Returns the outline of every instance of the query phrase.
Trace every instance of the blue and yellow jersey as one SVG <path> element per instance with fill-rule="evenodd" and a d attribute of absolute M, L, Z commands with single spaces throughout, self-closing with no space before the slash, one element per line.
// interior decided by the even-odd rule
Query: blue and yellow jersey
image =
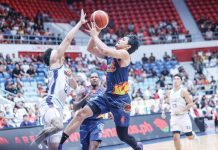
<path fill-rule="evenodd" d="M 128 68 L 129 66 L 124 67 L 120 67 L 119 62 L 119 60 L 114 58 L 108 57 L 107 58 L 107 86 L 106 93 L 111 94 L 119 95 L 123 95 L 128 94 L 129 89 L 128 76 Z"/>

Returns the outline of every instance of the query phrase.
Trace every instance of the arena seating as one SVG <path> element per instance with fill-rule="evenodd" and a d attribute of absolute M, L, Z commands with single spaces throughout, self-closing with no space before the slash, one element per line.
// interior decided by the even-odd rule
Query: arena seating
<path fill-rule="evenodd" d="M 217 32 L 218 32 L 218 14 L 217 16 L 218 10 L 218 1 L 216 0 L 197 0 L 199 1 L 193 0 L 186 0 L 187 5 L 189 8 L 192 14 L 200 29 L 202 33 L 206 33 L 208 30 L 208 29 L 216 33 L 213 33 L 215 37 L 211 38 L 212 39 L 213 39 L 218 37 Z M 206 38 L 207 40 L 207 37 Z"/>
<path fill-rule="evenodd" d="M 158 30 L 160 22 L 164 22 L 170 25 L 173 21 L 176 22 L 179 31 L 173 31 L 173 34 L 188 34 L 171 0 L 158 0 L 154 1 L 144 0 L 133 1 L 129 0 L 113 0 L 105 1 L 97 0 L 88 2 L 80 1 L 74 1 L 72 6 L 73 10 L 72 12 L 69 7 L 65 1 L 54 1 L 44 0 L 36 1 L 18 0 L 14 1 L 6 0 L 0 0 L 0 3 L 5 3 L 9 4 L 9 6 L 13 8 L 18 12 L 32 20 L 36 17 L 38 11 L 45 13 L 49 15 L 53 22 L 69 22 L 73 20 L 77 20 L 79 15 L 75 12 L 83 8 L 87 14 L 87 18 L 89 18 L 91 14 L 96 10 L 100 9 L 105 11 L 109 13 L 110 19 L 114 21 L 114 26 L 110 32 L 111 33 L 117 31 L 119 27 L 124 27 L 127 32 L 126 28 L 130 22 L 134 24 L 134 32 L 138 34 L 141 28 L 147 28 L 143 32 L 145 39 L 144 44 L 150 44 L 155 43 L 151 38 L 152 35 L 149 32 L 149 27 L 153 27 Z M 165 29 L 160 30 L 164 30 L 162 34 L 158 33 L 157 36 L 166 36 Z M 166 43 L 160 41 L 157 43 Z M 179 42 L 178 40 L 173 42 Z M 163 37 L 164 39 L 167 37 Z"/>
<path fill-rule="evenodd" d="M 218 1 L 216 0 L 208 0 L 210 1 L 201 0 L 195 1 L 197 0 L 186 0 L 186 2 L 190 10 L 193 15 L 194 19 L 197 21 L 201 19 L 201 16 L 205 16 L 212 20 L 213 21 L 218 21 L 218 15 L 217 17 L 218 7 Z"/>
<path fill-rule="evenodd" d="M 77 17 L 76 13 L 72 12 L 68 7 L 67 3 L 64 1 L 58 1 L 40 0 L 33 1 L 25 0 L 18 0 L 14 1 L 8 0 L 0 0 L 0 3 L 4 3 L 9 4 L 9 6 L 15 9 L 15 11 L 19 12 L 24 16 L 28 17 L 29 19 L 33 20 L 37 14 L 38 11 L 46 13 L 51 17 L 53 22 L 69 22 Z"/>
<path fill-rule="evenodd" d="M 154 26 L 152 27 L 157 27 L 161 21 L 165 22 L 169 21 L 171 23 L 172 21 L 176 21 L 180 29 L 179 33 L 187 33 L 185 28 L 173 4 L 171 0 L 157 0 L 153 1 L 147 0 L 140 0 L 136 1 L 126 0 L 112 0 L 106 1 L 96 0 L 88 4 L 81 2 L 78 1 L 73 4 L 74 9 L 75 8 L 84 8 L 89 18 L 90 14 L 96 10 L 101 9 L 107 11 L 105 12 L 110 12 L 109 15 L 110 19 L 114 21 L 114 29 L 109 32 L 116 32 L 119 27 L 123 27 L 126 28 L 128 24 L 132 22 L 134 25 L 134 30 L 137 34 L 138 33 L 142 27 L 146 27 L 146 30 L 144 31 L 144 35 L 147 39 L 145 44 L 151 44 L 152 40 L 149 37 L 152 35 L 149 35 L 149 27 Z"/>

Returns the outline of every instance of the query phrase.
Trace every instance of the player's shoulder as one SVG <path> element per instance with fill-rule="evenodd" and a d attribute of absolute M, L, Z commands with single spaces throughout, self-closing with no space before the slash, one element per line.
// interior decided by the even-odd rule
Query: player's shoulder
<path fill-rule="evenodd" d="M 189 93 L 188 89 L 183 87 L 182 89 L 181 87 L 181 94 L 183 98 L 185 95 L 189 95 Z"/>
<path fill-rule="evenodd" d="M 64 64 L 56 63 L 54 63 L 49 66 L 49 71 L 58 71 L 62 69 L 65 69 Z"/>

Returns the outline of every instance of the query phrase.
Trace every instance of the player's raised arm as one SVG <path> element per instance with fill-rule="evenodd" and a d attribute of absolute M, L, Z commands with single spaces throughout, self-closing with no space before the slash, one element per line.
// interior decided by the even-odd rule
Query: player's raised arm
<path fill-rule="evenodd" d="M 104 58 L 105 56 L 106 55 L 102 54 L 100 49 L 96 46 L 94 41 L 92 37 L 91 37 L 88 44 L 87 50 L 91 53 L 100 58 Z"/>
<path fill-rule="evenodd" d="M 72 28 L 70 32 L 68 32 L 68 33 L 64 39 L 55 51 L 52 53 L 51 58 L 51 62 L 56 61 L 56 60 L 61 58 L 62 57 L 69 46 L 71 42 L 74 37 L 75 34 L 84 23 L 86 23 L 85 15 L 86 17 L 86 15 L 82 9 L 81 11 L 81 15 L 80 20 L 73 29 Z"/>
<path fill-rule="evenodd" d="M 130 58 L 129 53 L 125 50 L 120 50 L 118 51 L 113 48 L 109 47 L 99 39 L 98 34 L 99 34 L 96 27 L 94 23 L 91 23 L 91 27 L 88 28 L 90 28 L 89 32 L 92 38 L 91 40 L 93 40 L 97 48 L 95 49 L 94 50 L 94 51 L 98 51 L 101 55 L 105 56 L 109 56 L 115 58 L 121 59 L 125 59 Z M 128 48 L 132 47 L 129 45 L 130 46 L 126 48 Z"/>

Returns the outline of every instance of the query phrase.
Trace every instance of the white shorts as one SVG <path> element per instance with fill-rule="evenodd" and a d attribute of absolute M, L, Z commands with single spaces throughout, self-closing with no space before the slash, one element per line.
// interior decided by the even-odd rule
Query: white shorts
<path fill-rule="evenodd" d="M 60 119 L 63 120 L 63 116 L 61 112 L 61 111 L 54 107 L 47 107 L 47 109 L 45 112 L 45 106 L 44 108 L 40 108 L 40 113 L 42 117 L 42 123 L 44 124 L 44 128 L 50 127 L 51 125 L 51 121 L 54 120 Z M 47 138 L 49 144 L 50 143 L 59 143 L 61 139 L 62 133 L 64 131 L 60 131 L 58 132 L 55 134 L 54 134 Z"/>
<path fill-rule="evenodd" d="M 191 132 L 192 130 L 192 123 L 189 115 L 187 114 L 183 114 L 185 115 L 181 115 L 175 116 L 176 115 L 171 115 L 170 126 L 171 128 L 171 132 L 178 131 L 185 133 Z"/>

